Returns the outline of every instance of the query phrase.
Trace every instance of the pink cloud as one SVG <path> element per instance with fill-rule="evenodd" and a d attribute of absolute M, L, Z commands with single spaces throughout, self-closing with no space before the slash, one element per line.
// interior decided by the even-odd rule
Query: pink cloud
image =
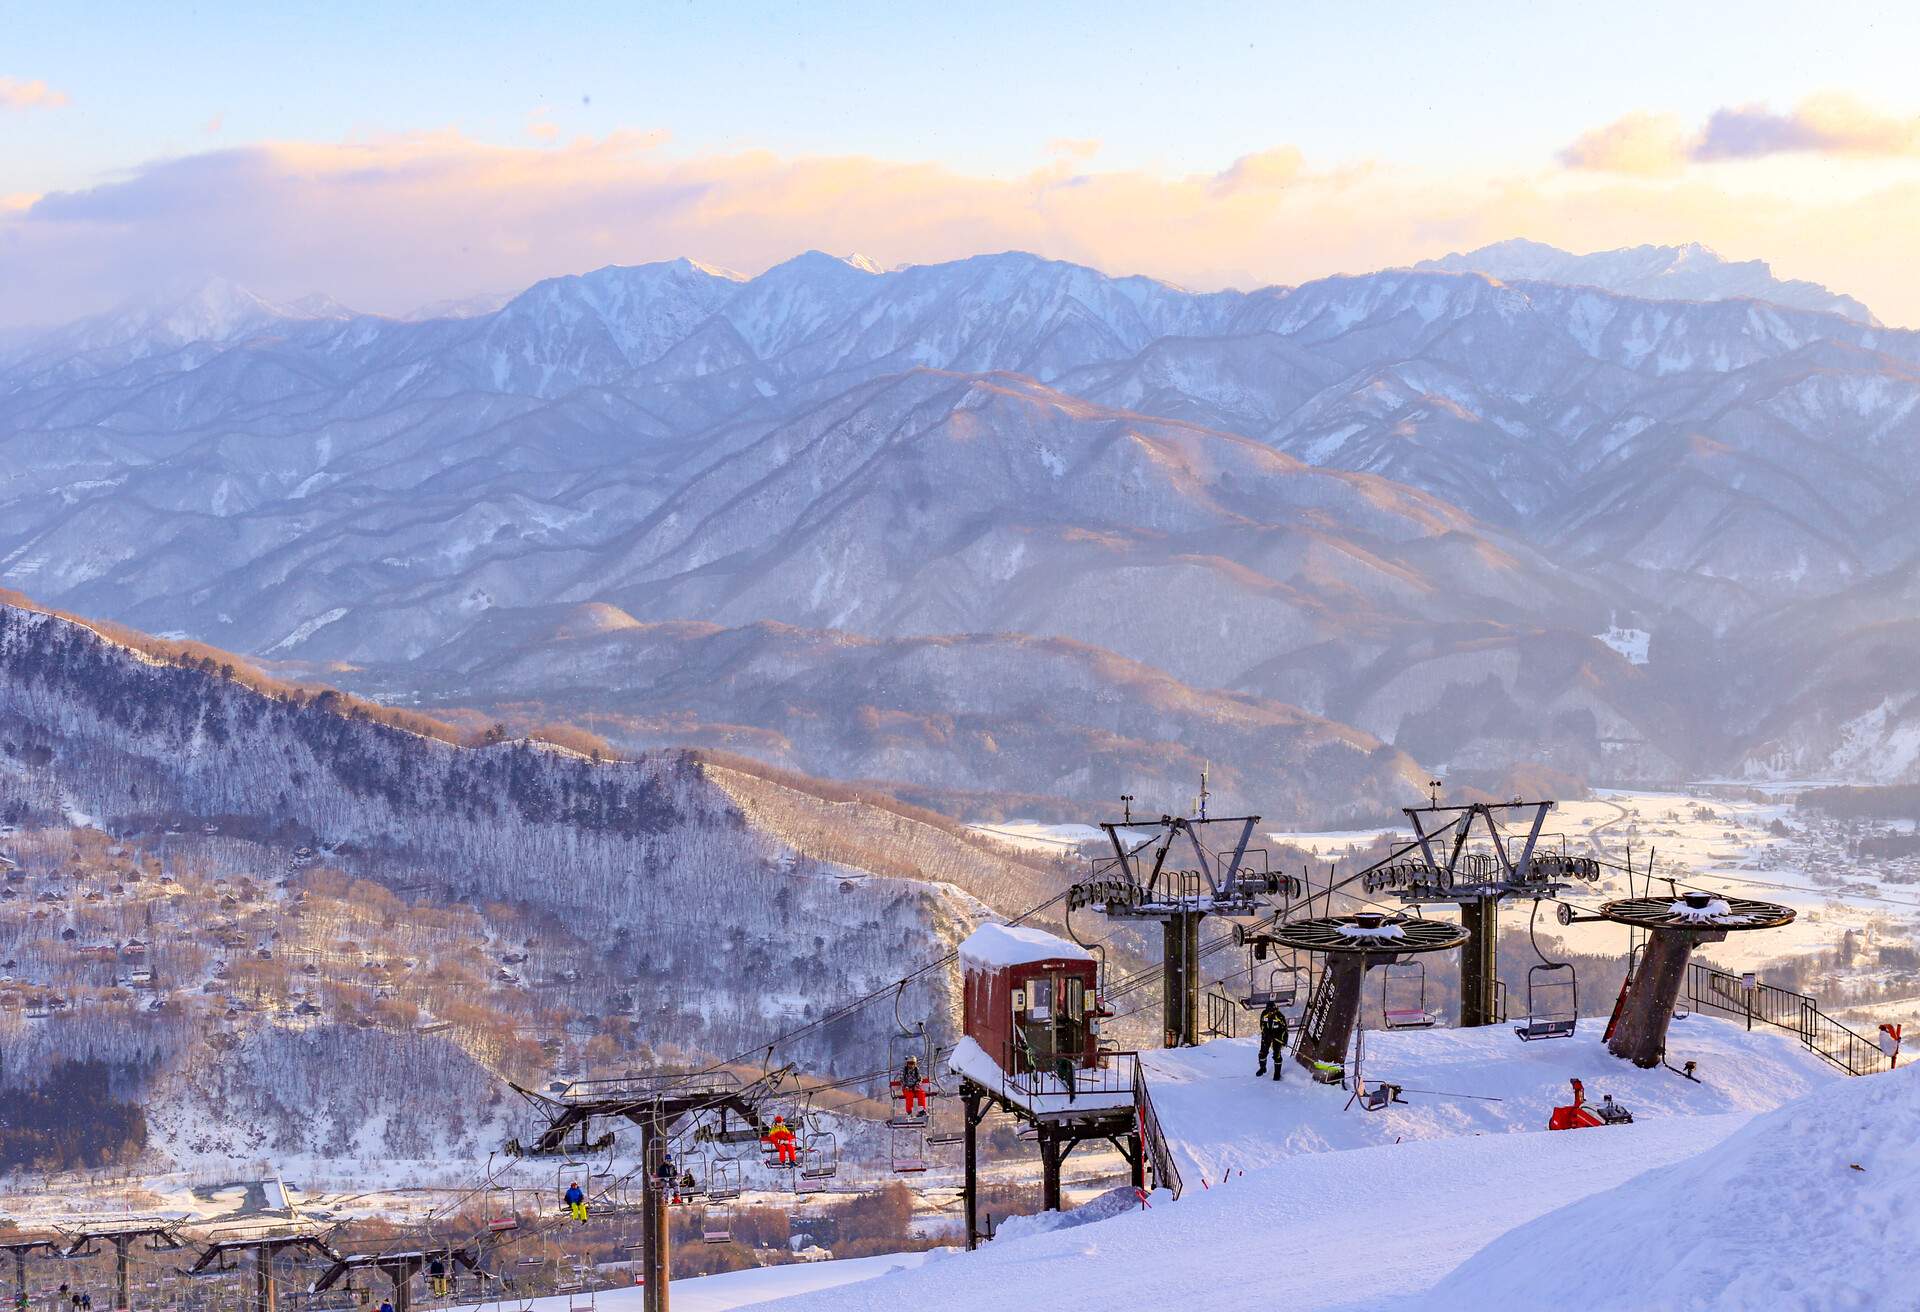
<path fill-rule="evenodd" d="M 0 75 L 0 108 L 18 110 L 38 108 L 57 108 L 69 104 L 67 93 L 51 88 L 44 80 L 24 80 Z"/>
<path fill-rule="evenodd" d="M 1796 152 L 1869 157 L 1920 156 L 1920 118 L 1887 115 L 1844 95 L 1832 94 L 1805 100 L 1788 114 L 1777 114 L 1760 105 L 1720 109 L 1711 116 L 1693 148 L 1693 157 L 1702 160 L 1735 159 Z"/>
<path fill-rule="evenodd" d="M 1836 93 L 1806 99 L 1788 113 L 1777 113 L 1760 104 L 1717 109 L 1699 130 L 1689 131 L 1676 116 L 1635 112 L 1584 134 L 1559 154 L 1560 161 L 1570 168 L 1629 174 L 1672 176 L 1691 163 L 1754 159 L 1783 154 L 1809 154 L 1862 158 L 1920 157 L 1920 118 L 1884 114 L 1848 96 Z"/>
<path fill-rule="evenodd" d="M 1218 196 L 1250 191 L 1270 191 L 1287 186 L 1301 176 L 1304 169 L 1304 158 L 1299 150 L 1291 146 L 1281 146 L 1237 158 L 1231 166 L 1214 176 L 1211 188 Z"/>
<path fill-rule="evenodd" d="M 1571 168 L 1653 176 L 1677 174 L 1689 160 L 1692 142 L 1677 116 L 1633 112 L 1604 127 L 1588 131 L 1559 154 L 1561 162 Z"/>

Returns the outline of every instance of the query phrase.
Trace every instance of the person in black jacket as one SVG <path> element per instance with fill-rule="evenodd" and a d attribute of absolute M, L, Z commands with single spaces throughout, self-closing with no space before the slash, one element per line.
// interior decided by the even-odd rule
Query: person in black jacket
<path fill-rule="evenodd" d="M 1259 1020 L 1260 1032 L 1259 1061 L 1256 1076 L 1265 1074 L 1270 1052 L 1273 1063 L 1273 1079 L 1279 1082 L 1283 1077 L 1285 1051 L 1289 1036 L 1289 1024 L 1286 1016 L 1277 1004 L 1270 1001 L 1261 1012 Z"/>

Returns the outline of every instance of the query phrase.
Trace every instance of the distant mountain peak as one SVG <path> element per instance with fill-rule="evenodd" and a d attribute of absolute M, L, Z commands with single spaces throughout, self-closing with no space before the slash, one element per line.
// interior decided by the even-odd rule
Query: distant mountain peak
<path fill-rule="evenodd" d="M 1540 281 L 1599 288 L 1624 295 L 1660 300 L 1705 301 L 1756 299 L 1790 307 L 1839 314 L 1862 324 L 1877 325 L 1878 321 L 1861 301 L 1809 281 L 1778 279 L 1764 260 L 1730 261 L 1699 241 L 1675 246 L 1648 245 L 1579 254 L 1525 238 L 1515 238 L 1413 265 L 1418 270 L 1479 273 L 1503 281 Z"/>

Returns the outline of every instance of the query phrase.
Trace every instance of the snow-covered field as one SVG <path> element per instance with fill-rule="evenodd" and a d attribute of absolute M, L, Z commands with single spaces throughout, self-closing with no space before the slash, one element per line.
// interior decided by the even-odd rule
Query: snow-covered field
<path fill-rule="evenodd" d="M 1920 1079 L 1905 1073 L 1847 1081 L 1785 1041 L 1715 1021 L 1691 1022 L 1675 1044 L 1701 1056 L 1708 1083 L 1696 1086 L 1666 1071 L 1642 1072 L 1607 1057 L 1590 1038 L 1523 1045 L 1503 1030 L 1384 1036 L 1369 1060 L 1408 1084 L 1408 1106 L 1375 1116 L 1344 1108 L 1340 1091 L 1252 1080 L 1249 1046 L 1236 1040 L 1154 1057 L 1156 1103 L 1186 1166 L 1214 1168 L 1181 1198 L 1078 1225 L 1013 1229 L 977 1253 L 939 1252 L 919 1266 L 778 1299 L 783 1312 L 1084 1306 L 1115 1310 L 1203 1305 L 1210 1312 L 1279 1308 L 1347 1312 L 1363 1309 L 1816 1309 L 1915 1305 L 1884 1300 L 1874 1258 L 1894 1234 L 1911 1234 L 1920 1195 Z M 1584 1074 L 1591 1092 L 1611 1091 L 1637 1113 L 1635 1125 L 1556 1134 L 1540 1129 L 1568 1074 Z M 1415 1087 L 1478 1091 L 1506 1102 L 1468 1104 L 1411 1092 Z"/>

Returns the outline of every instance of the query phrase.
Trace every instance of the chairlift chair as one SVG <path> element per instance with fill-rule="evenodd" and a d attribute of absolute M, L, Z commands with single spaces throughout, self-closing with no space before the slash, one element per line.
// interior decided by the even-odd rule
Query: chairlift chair
<path fill-rule="evenodd" d="M 1536 897 L 1529 923 L 1529 939 L 1540 962 L 1529 968 L 1527 979 L 1528 1020 L 1514 1029 L 1523 1041 L 1568 1037 L 1576 1034 L 1578 1013 L 1576 972 L 1572 964 L 1549 960 L 1539 946 L 1535 932 L 1540 900 Z"/>
<path fill-rule="evenodd" d="M 1301 969 L 1295 965 L 1277 965 L 1265 968 L 1255 967 L 1250 976 L 1248 988 L 1242 1000 L 1242 1005 L 1249 1010 L 1263 1009 L 1270 1004 L 1285 1008 L 1293 1007 L 1299 998 Z"/>
<path fill-rule="evenodd" d="M 1423 1029 L 1433 1027 L 1439 1019 L 1438 1014 L 1426 1007 L 1426 973 L 1424 963 L 1416 961 L 1390 963 L 1383 968 L 1382 992 L 1383 1024 L 1387 1030 Z"/>
<path fill-rule="evenodd" d="M 732 1122 L 730 1109 L 722 1107 L 720 1111 L 720 1125 L 710 1136 L 720 1143 L 737 1145 L 758 1143 L 761 1138 L 761 1132 L 758 1127 L 744 1120 L 739 1123 L 737 1127 Z"/>
<path fill-rule="evenodd" d="M 702 1240 L 709 1244 L 720 1244 L 730 1242 L 732 1238 L 731 1228 L 733 1209 L 730 1204 L 709 1204 L 701 1207 L 700 1226 Z"/>
<path fill-rule="evenodd" d="M 934 1084 L 933 1057 L 929 1038 L 924 1022 L 909 1028 L 898 1017 L 898 998 L 896 995 L 896 1019 L 901 1028 L 889 1038 L 887 1067 L 890 1099 L 899 1103 L 899 1108 L 889 1119 L 889 1125 L 894 1128 L 924 1127 L 929 1122 L 929 1109 L 923 1106 L 919 1111 L 910 1114 L 906 1111 L 905 1094 L 902 1074 L 908 1057 L 916 1059 L 921 1073 L 920 1092 L 929 1099 L 937 1092 Z"/>
<path fill-rule="evenodd" d="M 836 1177 L 838 1164 L 837 1139 L 831 1132 L 817 1131 L 807 1134 L 801 1148 L 798 1178 L 806 1180 L 824 1180 Z"/>
<path fill-rule="evenodd" d="M 889 1138 L 890 1156 L 893 1171 L 898 1174 L 917 1174 L 927 1170 L 929 1154 L 924 1131 L 907 1128 L 895 1128 L 890 1130 Z"/>
<path fill-rule="evenodd" d="M 713 1202 L 724 1202 L 739 1197 L 742 1187 L 742 1174 L 739 1159 L 714 1156 L 708 1159 L 706 1173 L 706 1196 Z"/>
<path fill-rule="evenodd" d="M 1526 1023 L 1515 1026 L 1515 1034 L 1524 1041 L 1575 1036 L 1578 1021 L 1577 984 L 1574 968 L 1570 963 L 1541 963 L 1529 968 L 1527 980 L 1528 1013 Z"/>

